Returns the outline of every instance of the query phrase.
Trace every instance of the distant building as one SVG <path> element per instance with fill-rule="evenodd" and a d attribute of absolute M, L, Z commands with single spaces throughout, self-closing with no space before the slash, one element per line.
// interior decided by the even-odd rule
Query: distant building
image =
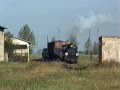
<path fill-rule="evenodd" d="M 99 39 L 99 59 L 100 63 L 109 62 L 113 61 L 114 62 L 119 62 L 120 64 L 120 37 L 118 36 L 101 36 Z"/>
<path fill-rule="evenodd" d="M 0 26 L 0 62 L 4 61 L 4 29 L 7 29 L 4 27 Z"/>
<path fill-rule="evenodd" d="M 22 61 L 28 61 L 29 63 L 29 51 L 30 43 L 28 42 L 23 41 L 15 38 L 11 38 L 12 42 L 13 46 L 14 45 L 13 49 L 14 47 L 13 51 L 13 55 L 15 59 L 15 60 Z"/>

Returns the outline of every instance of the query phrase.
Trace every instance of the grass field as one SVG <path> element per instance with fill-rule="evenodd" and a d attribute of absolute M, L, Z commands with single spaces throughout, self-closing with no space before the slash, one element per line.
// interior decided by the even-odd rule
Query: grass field
<path fill-rule="evenodd" d="M 64 63 L 59 61 L 55 62 L 56 61 L 50 62 L 28 62 L 30 63 L 24 62 L 14 62 L 4 63 L 0 63 L 0 90 L 120 90 L 120 66 L 117 64 L 102 65 L 98 65 L 98 61 L 97 57 L 94 57 L 93 60 L 89 61 L 87 56 L 80 56 L 80 57 L 79 61 L 77 65 L 68 65 Z"/>

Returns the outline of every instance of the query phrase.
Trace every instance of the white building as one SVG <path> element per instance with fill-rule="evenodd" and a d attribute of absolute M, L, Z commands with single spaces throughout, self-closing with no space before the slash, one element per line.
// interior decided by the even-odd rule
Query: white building
<path fill-rule="evenodd" d="M 4 29 L 7 29 L 4 27 L 0 26 L 0 62 L 4 61 Z"/>
<path fill-rule="evenodd" d="M 27 59 L 28 63 L 30 59 L 29 58 L 29 51 L 30 43 L 28 42 L 23 41 L 15 38 L 11 38 L 12 42 L 13 46 L 14 45 L 13 49 L 14 47 L 13 52 L 13 53 L 16 58 L 17 59 L 22 61 L 26 61 Z"/>
<path fill-rule="evenodd" d="M 115 62 L 116 62 L 120 63 L 120 37 L 118 36 L 101 36 L 99 39 L 99 62 L 101 63 L 112 62 L 110 61 Z"/>

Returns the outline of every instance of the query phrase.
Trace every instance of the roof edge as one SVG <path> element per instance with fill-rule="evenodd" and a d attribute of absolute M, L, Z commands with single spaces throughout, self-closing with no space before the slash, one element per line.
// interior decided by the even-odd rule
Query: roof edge
<path fill-rule="evenodd" d="M 6 27 L 0 26 L 1 29 L 8 29 Z"/>
<path fill-rule="evenodd" d="M 102 38 L 120 38 L 120 36 L 100 36 L 99 39 Z"/>

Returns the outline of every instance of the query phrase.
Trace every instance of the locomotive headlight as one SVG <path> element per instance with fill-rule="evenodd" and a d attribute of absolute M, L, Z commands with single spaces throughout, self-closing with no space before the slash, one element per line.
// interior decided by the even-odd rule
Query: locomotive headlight
<path fill-rule="evenodd" d="M 67 53 L 66 51 L 65 56 L 68 56 L 68 52 Z"/>
<path fill-rule="evenodd" d="M 79 53 L 76 53 L 76 56 L 79 56 Z"/>
<path fill-rule="evenodd" d="M 73 45 L 69 46 L 72 47 L 73 47 Z"/>

